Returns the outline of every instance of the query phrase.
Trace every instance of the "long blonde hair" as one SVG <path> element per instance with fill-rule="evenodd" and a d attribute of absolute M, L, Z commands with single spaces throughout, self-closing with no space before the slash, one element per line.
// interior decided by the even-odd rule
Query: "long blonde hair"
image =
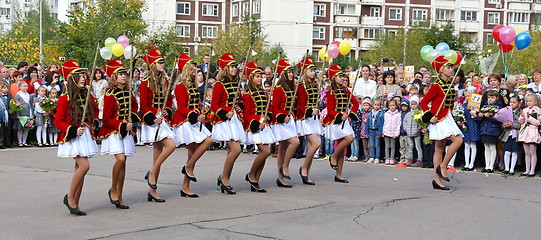
<path fill-rule="evenodd" d="M 150 88 L 154 94 L 155 93 L 159 90 L 159 88 L 165 85 L 166 82 L 165 75 L 163 72 L 157 70 L 156 68 L 156 64 L 154 63 L 153 63 L 150 68 L 150 73 L 148 77 L 149 81 Z"/>
<path fill-rule="evenodd" d="M 177 84 L 183 84 L 187 87 L 192 87 L 195 83 L 195 77 L 193 73 L 195 69 L 195 68 L 194 64 L 187 64 L 183 69 L 181 75 L 180 73 L 180 78 Z M 178 69 L 177 71 L 174 72 L 178 72 Z"/>

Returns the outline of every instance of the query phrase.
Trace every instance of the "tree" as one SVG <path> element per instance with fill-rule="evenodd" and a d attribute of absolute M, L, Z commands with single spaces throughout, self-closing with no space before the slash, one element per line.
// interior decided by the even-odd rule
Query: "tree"
<path fill-rule="evenodd" d="M 135 46 L 140 46 L 138 52 L 143 54 L 149 51 L 154 48 L 158 48 L 164 56 L 166 63 L 165 67 L 169 68 L 174 63 L 176 55 L 178 55 L 182 53 L 185 47 L 183 45 L 183 38 L 177 36 L 176 28 L 173 26 L 168 28 L 157 31 L 157 33 L 151 36 L 147 40 L 143 41 Z"/>
<path fill-rule="evenodd" d="M 101 47 L 103 47 L 103 42 L 106 38 L 111 37 L 116 38 L 121 35 L 125 35 L 133 41 L 138 41 L 141 36 L 146 33 L 147 24 L 143 21 L 142 16 L 145 0 L 95 0 L 91 2 L 87 0 L 85 1 L 87 8 L 84 10 L 79 8 L 74 11 L 69 12 L 68 16 L 69 20 L 67 24 L 61 24 L 59 33 L 60 37 L 59 44 L 60 49 L 64 52 L 64 56 L 69 59 L 76 59 L 80 64 L 88 66 L 92 63 L 95 53 L 98 40 L 102 40 Z M 101 64 L 106 61 L 100 59 Z"/>

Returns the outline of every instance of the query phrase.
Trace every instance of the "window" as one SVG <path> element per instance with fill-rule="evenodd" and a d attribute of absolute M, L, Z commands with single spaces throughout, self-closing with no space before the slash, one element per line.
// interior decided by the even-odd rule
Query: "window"
<path fill-rule="evenodd" d="M 426 21 L 427 19 L 427 10 L 413 10 L 413 15 L 412 20 L 415 21 Z"/>
<path fill-rule="evenodd" d="M 398 20 L 398 21 L 402 20 L 402 9 L 398 8 L 390 8 L 389 11 L 389 20 Z"/>
<path fill-rule="evenodd" d="M 323 27 L 314 27 L 313 30 L 313 39 L 320 40 L 325 40 L 325 28 Z"/>
<path fill-rule="evenodd" d="M 326 5 L 324 4 L 314 4 L 314 10 L 313 8 L 314 13 L 313 11 L 314 16 L 321 17 L 325 17 L 326 15 L 325 8 L 326 10 Z"/>
<path fill-rule="evenodd" d="M 182 15 L 190 15 L 190 3 L 177 3 L 177 14 Z"/>
<path fill-rule="evenodd" d="M 180 37 L 189 37 L 190 33 L 190 26 L 188 25 L 178 25 L 176 26 L 177 36 Z"/>
<path fill-rule="evenodd" d="M 362 36 L 366 39 L 374 39 L 379 38 L 383 31 L 381 30 L 383 29 L 364 29 L 364 36 Z"/>
<path fill-rule="evenodd" d="M 202 29 L 202 38 L 216 38 L 217 34 L 218 28 L 217 26 L 203 26 Z"/>
<path fill-rule="evenodd" d="M 242 12 L 244 15 L 249 14 L 249 2 L 246 2 L 242 3 Z"/>
<path fill-rule="evenodd" d="M 216 4 L 203 4 L 203 8 L 202 15 L 205 16 L 218 16 L 218 5 Z"/>
<path fill-rule="evenodd" d="M 461 21 L 477 21 L 477 12 L 475 11 L 461 11 Z"/>
<path fill-rule="evenodd" d="M 371 7 L 370 10 L 370 17 L 381 17 L 381 12 L 380 14 L 381 8 L 379 7 Z"/>
<path fill-rule="evenodd" d="M 336 27 L 335 30 L 335 38 L 346 38 L 351 39 L 355 38 L 354 33 L 354 28 L 338 27 Z"/>
<path fill-rule="evenodd" d="M 336 14 L 339 15 L 354 15 L 355 13 L 355 5 L 353 4 L 339 4 L 337 5 Z"/>
<path fill-rule="evenodd" d="M 511 12 L 513 13 L 509 13 L 509 22 L 514 23 L 529 23 L 529 13 L 519 12 Z"/>
<path fill-rule="evenodd" d="M 541 23 L 541 14 L 539 13 L 533 13 L 531 19 L 531 24 L 533 24 L 540 25 Z"/>
<path fill-rule="evenodd" d="M 453 15 L 454 11 L 453 10 L 443 9 L 436 9 L 435 20 L 444 20 L 446 21 L 453 20 Z"/>
<path fill-rule="evenodd" d="M 488 0 L 488 3 L 491 4 L 499 4 L 500 2 L 500 0 Z"/>
<path fill-rule="evenodd" d="M 495 41 L 492 35 L 493 34 L 487 34 L 487 37 L 486 42 L 489 44 L 495 44 Z"/>
<path fill-rule="evenodd" d="M 253 4 L 253 13 L 256 14 L 260 14 L 261 10 L 261 2 L 258 0 L 256 1 L 254 1 Z"/>
<path fill-rule="evenodd" d="M 495 25 L 496 25 L 500 24 L 500 13 L 488 13 L 488 24 Z"/>
<path fill-rule="evenodd" d="M 3 16 L 9 16 L 10 14 L 10 8 L 0 8 L 0 15 Z"/>
<path fill-rule="evenodd" d="M 476 34 L 477 33 L 469 32 L 460 32 L 458 36 L 467 42 L 475 42 Z"/>
<path fill-rule="evenodd" d="M 390 36 L 396 36 L 398 32 L 397 30 L 389 30 L 388 33 Z"/>
<path fill-rule="evenodd" d="M 232 16 L 234 17 L 238 17 L 239 15 L 239 5 L 237 4 L 233 4 L 232 9 Z"/>

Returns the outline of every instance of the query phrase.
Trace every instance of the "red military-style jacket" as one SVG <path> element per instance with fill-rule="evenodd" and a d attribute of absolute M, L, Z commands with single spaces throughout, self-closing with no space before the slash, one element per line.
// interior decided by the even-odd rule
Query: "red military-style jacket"
<path fill-rule="evenodd" d="M 221 81 L 216 83 L 213 89 L 213 93 L 211 103 L 211 110 L 215 113 L 211 120 L 212 124 L 218 124 L 222 122 L 227 120 L 226 114 L 232 110 L 234 106 L 232 106 L 235 97 L 240 90 L 238 86 L 239 85 L 238 81 Z"/>
<path fill-rule="evenodd" d="M 303 120 L 312 117 L 313 109 L 317 109 L 318 100 L 319 96 L 319 90 L 317 85 L 313 85 L 309 86 L 304 84 L 299 84 L 297 91 L 297 100 L 296 104 L 297 108 L 296 116 L 296 120 Z"/>
<path fill-rule="evenodd" d="M 244 94 L 243 95 L 243 102 L 244 106 L 243 111 L 243 125 L 245 130 L 254 133 L 260 130 L 259 127 L 263 118 L 263 114 L 265 114 L 267 106 L 269 99 L 267 94 L 263 89 L 259 89 L 255 91 L 250 91 Z M 269 125 L 269 122 L 265 120 L 264 122 Z"/>
<path fill-rule="evenodd" d="M 285 90 L 282 86 L 276 86 L 273 91 L 271 104 L 270 106 L 270 110 L 273 114 L 273 123 L 284 123 L 287 116 L 291 113 L 293 113 L 292 105 L 292 101 L 296 101 L 293 99 L 294 89 L 289 90 Z"/>
<path fill-rule="evenodd" d="M 83 125 L 79 124 L 75 126 L 71 125 L 70 111 L 69 105 L 69 101 L 78 100 L 76 99 L 70 99 L 70 96 L 66 95 L 62 95 L 58 100 L 56 110 L 55 119 L 54 123 L 56 128 L 60 130 L 57 141 L 58 144 L 66 143 L 67 142 L 76 136 L 77 128 Z M 90 96 L 90 107 L 92 107 L 94 111 L 94 119 L 98 119 L 99 110 L 96 102 L 93 96 Z M 90 128 L 94 138 L 94 131 L 92 131 L 92 124 L 86 118 L 85 125 Z M 86 98 L 81 98 L 77 99 L 81 102 L 81 108 L 83 108 Z"/>
<path fill-rule="evenodd" d="M 201 114 L 200 105 L 200 94 L 198 88 L 195 86 L 188 87 L 184 84 L 181 83 L 176 86 L 174 91 L 177 104 L 177 109 L 175 113 L 171 122 L 171 126 L 177 126 L 181 125 L 187 121 L 193 124 L 197 123 L 197 117 Z"/>
<path fill-rule="evenodd" d="M 138 108 L 137 100 L 133 95 L 129 93 L 129 90 L 122 90 L 117 88 L 115 89 L 110 89 L 105 92 L 104 98 L 104 102 L 102 126 L 98 135 L 98 139 L 104 139 L 113 134 L 121 133 L 124 137 L 127 132 L 126 128 L 130 117 L 132 122 L 132 123 L 139 122 L 140 120 L 137 114 Z M 132 134 L 135 134 L 135 128 L 132 129 Z M 131 98 L 131 107 L 130 104 L 130 96 Z"/>
<path fill-rule="evenodd" d="M 324 120 L 324 125 L 334 124 L 338 124 L 342 122 L 341 118 L 343 114 L 347 114 L 352 120 L 358 120 L 356 113 L 359 107 L 359 103 L 355 97 L 352 97 L 350 90 L 346 89 L 339 88 L 339 89 L 329 91 L 327 95 L 327 115 Z M 351 96 L 351 109 L 351 113 L 348 114 L 348 109 L 347 108 L 350 98 Z"/>
<path fill-rule="evenodd" d="M 425 112 L 422 119 L 424 123 L 429 123 L 431 118 L 435 115 L 438 119 L 438 122 L 442 121 L 447 116 L 449 112 L 453 107 L 456 96 L 456 91 L 452 85 L 443 83 L 440 79 L 439 83 L 432 84 L 428 91 L 420 103 L 420 108 Z M 439 110 L 442 104 L 441 110 Z M 429 108 L 429 104 L 431 105 Z"/>
<path fill-rule="evenodd" d="M 150 125 L 154 125 L 154 120 L 158 114 L 158 112 L 163 106 L 163 102 L 165 99 L 166 92 L 170 82 L 166 81 L 165 85 L 161 87 L 157 93 L 154 93 L 150 87 L 148 77 L 141 82 L 140 89 L 140 109 L 143 115 L 143 119 L 145 124 Z M 172 119 L 172 97 L 169 93 L 166 102 L 165 109 L 168 113 L 168 115 L 165 119 Z"/>

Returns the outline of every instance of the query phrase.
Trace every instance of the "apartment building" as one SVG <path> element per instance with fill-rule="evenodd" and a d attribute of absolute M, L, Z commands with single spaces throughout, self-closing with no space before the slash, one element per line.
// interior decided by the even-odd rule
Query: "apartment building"
<path fill-rule="evenodd" d="M 32 8 L 38 4 L 40 0 L 0 0 L 0 33 L 2 32 L 9 31 L 13 22 L 19 17 L 25 17 Z M 58 18 L 58 0 L 42 0 L 43 4 L 47 4 L 53 17 Z"/>

